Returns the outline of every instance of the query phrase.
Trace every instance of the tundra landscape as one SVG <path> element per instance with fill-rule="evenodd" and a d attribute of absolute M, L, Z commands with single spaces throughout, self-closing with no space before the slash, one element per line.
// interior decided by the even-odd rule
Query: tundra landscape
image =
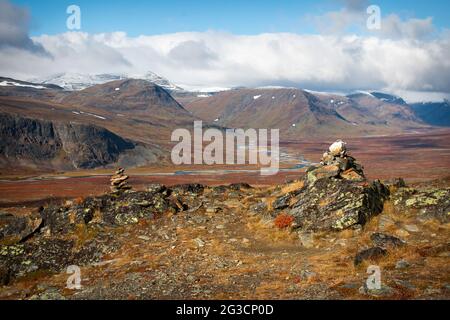
<path fill-rule="evenodd" d="M 413 77 L 406 73 L 402 82 L 396 76 L 409 68 L 382 68 L 378 71 L 387 77 L 369 82 L 371 73 L 350 75 L 358 66 L 348 65 L 348 80 L 328 78 L 328 71 L 319 67 L 314 75 L 303 80 L 307 65 L 298 64 L 299 75 L 291 76 L 289 68 L 261 69 L 261 80 L 247 79 L 245 62 L 239 61 L 235 74 L 221 73 L 229 61 L 221 56 L 192 46 L 195 41 L 187 40 L 171 50 L 167 59 L 148 65 L 176 78 L 168 79 L 140 65 L 131 72 L 90 70 L 119 53 L 135 64 L 141 55 L 156 55 L 156 47 L 134 47 L 146 38 L 128 39 L 100 34 L 87 41 L 89 35 L 76 30 L 57 36 L 29 37 L 27 29 L 17 36 L 26 43 L 14 42 L 0 34 L 0 97 L 0 300 L 80 300 L 91 299 L 162 300 L 296 300 L 315 299 L 382 300 L 428 299 L 445 300 L 450 299 L 450 116 L 449 87 L 433 82 L 435 78 L 448 82 L 448 32 L 435 41 L 430 75 L 425 62 Z M 12 2 L 0 0 L 2 22 L 13 25 L 26 9 Z M 184 164 L 173 162 L 181 143 L 176 131 L 190 136 Z M 15 63 L 7 53 L 15 51 L 41 61 L 47 67 Z M 73 69 L 65 70 L 60 65 L 74 49 L 86 55 Z M 356 17 L 365 1 L 343 1 L 347 4 L 339 13 Z M 209 33 L 197 45 L 217 45 L 226 52 L 230 35 L 212 41 Z M 243 146 L 237 137 L 236 149 L 230 150 L 226 133 L 243 131 Z M 270 174 L 262 174 L 268 163 L 251 162 L 253 151 L 257 160 L 267 156 L 277 168 Z M 355 43 L 341 51 L 361 58 L 367 48 L 354 49 Z M 91 52 L 104 57 L 86 67 L 92 45 L 105 41 Z M 277 47 L 288 34 L 280 33 L 280 39 L 268 43 L 269 50 L 287 50 Z M 205 162 L 212 145 L 227 147 L 214 149 L 214 163 Z M 400 60 L 414 60 L 413 48 L 408 48 Z M 299 61 L 312 61 L 320 57 L 297 53 Z M 261 149 L 262 133 L 270 132 L 269 143 Z M 195 122 L 203 125 L 200 140 L 196 139 Z M 192 37 L 191 33 L 178 33 L 169 43 L 174 46 L 176 37 Z M 190 67 L 179 67 L 178 57 Z M 150 43 L 168 43 L 156 37 Z M 208 139 L 208 132 L 216 132 L 215 139 Z M 134 44 L 119 50 L 128 40 Z M 197 152 L 203 157 L 196 163 Z M 408 98 L 397 93 L 402 90 Z"/>

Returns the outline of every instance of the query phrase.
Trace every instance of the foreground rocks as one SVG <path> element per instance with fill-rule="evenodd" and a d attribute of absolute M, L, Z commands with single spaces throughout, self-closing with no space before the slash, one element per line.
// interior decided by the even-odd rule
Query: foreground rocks
<path fill-rule="evenodd" d="M 0 298 L 43 299 L 304 299 L 392 298 L 396 299 L 450 297 L 450 292 L 447 288 L 449 247 L 448 226 L 440 220 L 441 214 L 432 214 L 446 209 L 446 188 L 411 188 L 402 183 L 385 183 L 346 179 L 340 175 L 310 181 L 306 178 L 279 186 L 260 188 L 242 184 L 209 187 L 198 184 L 188 184 L 169 187 L 157 184 L 147 186 L 144 191 L 125 190 L 90 198 L 45 206 L 30 215 L 2 214 L 0 229 L 4 241 L 0 244 Z M 380 290 L 374 291 L 364 287 L 367 265 L 378 265 L 382 271 L 383 284 Z M 67 268 L 70 264 L 80 266 L 82 273 L 82 290 L 66 290 Z M 433 203 L 428 200 L 409 207 L 405 203 L 420 195 L 435 199 Z M 400 198 L 399 211 L 387 210 Z M 410 233 L 397 234 L 401 229 Z M 383 222 L 383 231 L 377 228 Z"/>
<path fill-rule="evenodd" d="M 284 212 L 294 217 L 297 225 L 301 230 L 322 231 L 338 231 L 367 224 L 370 218 L 382 212 L 384 201 L 389 197 L 389 190 L 384 184 L 377 180 L 370 182 L 366 180 L 362 168 L 353 157 L 349 156 L 345 147 L 345 143 L 338 141 L 330 147 L 329 151 L 324 155 L 320 166 L 308 168 L 303 187 L 278 198 L 273 202 L 272 206 L 275 210 L 272 215 L 277 215 Z"/>

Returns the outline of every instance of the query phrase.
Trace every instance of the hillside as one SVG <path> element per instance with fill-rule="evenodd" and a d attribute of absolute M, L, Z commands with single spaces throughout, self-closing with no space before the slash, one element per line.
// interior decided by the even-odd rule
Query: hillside
<path fill-rule="evenodd" d="M 446 127 L 450 127 L 450 104 L 448 100 L 442 102 L 420 103 L 412 104 L 411 106 L 414 111 L 415 115 L 420 118 L 425 122 L 430 125 Z"/>
<path fill-rule="evenodd" d="M 385 97 L 381 98 L 361 94 L 347 97 L 332 94 L 312 92 L 298 89 L 236 89 L 215 94 L 209 97 L 201 97 L 185 99 L 185 107 L 195 115 L 207 121 L 215 121 L 222 126 L 231 127 L 254 128 L 280 128 L 283 138 L 292 139 L 309 136 L 331 137 L 336 135 L 343 136 L 360 136 L 378 134 L 398 133 L 404 130 L 424 127 L 422 121 L 416 117 L 408 105 L 387 101 Z"/>
<path fill-rule="evenodd" d="M 139 147 L 133 149 L 133 159 L 127 157 L 124 162 L 131 166 L 160 162 L 167 158 L 171 132 L 175 129 L 181 127 L 191 127 L 194 120 L 193 116 L 182 107 L 163 89 L 155 85 L 142 80 L 124 80 L 96 86 L 77 92 L 67 92 L 52 86 L 48 88 L 30 84 L 26 86 L 19 86 L 11 85 L 0 87 L 0 111 L 13 117 L 4 117 L 4 126 L 13 130 L 15 122 L 5 123 L 17 117 L 24 117 L 40 123 L 46 121 L 69 125 L 73 123 L 80 125 L 93 126 L 107 131 L 121 139 L 131 141 Z M 85 164 L 81 167 L 97 167 L 117 160 L 112 149 L 107 148 L 106 153 L 111 152 L 110 159 L 106 161 L 97 161 L 93 158 L 90 164 Z M 60 163 L 54 168 L 78 168 L 69 161 L 66 163 Z M 14 140 L 7 133 L 3 133 L 5 144 L 14 144 Z M 99 149 L 91 151 L 102 153 L 102 145 L 95 145 L 88 148 Z M 35 155 L 31 153 L 22 155 L 25 159 L 32 160 Z M 80 139 L 80 143 L 88 146 L 91 142 Z M 52 139 L 52 137 L 36 137 L 30 139 Z M 93 140 L 98 132 L 93 132 Z M 38 132 L 29 132 L 31 136 Z M 52 167 L 48 162 L 45 167 Z M 41 159 L 35 158 L 37 164 Z"/>

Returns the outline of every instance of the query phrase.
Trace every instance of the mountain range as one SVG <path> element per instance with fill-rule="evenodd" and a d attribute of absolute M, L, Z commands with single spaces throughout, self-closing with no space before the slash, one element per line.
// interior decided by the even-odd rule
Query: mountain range
<path fill-rule="evenodd" d="M 221 128 L 279 128 L 281 140 L 287 141 L 314 138 L 331 140 L 337 138 L 395 134 L 429 129 L 433 126 L 450 126 L 450 107 L 448 101 L 438 104 L 408 104 L 399 97 L 379 92 L 358 92 L 347 96 L 290 88 L 240 88 L 208 94 L 184 91 L 149 72 L 147 79 L 136 79 L 107 75 L 91 78 L 78 78 L 81 82 L 60 82 L 54 81 L 35 83 L 0 77 L 0 163 L 1 168 L 25 168 L 40 171 L 68 170 L 118 165 L 129 166 L 139 166 L 169 163 L 171 146 L 171 133 L 178 128 L 192 129 L 194 120 L 203 120 L 206 126 Z M 155 78 L 164 82 L 157 84 Z"/>

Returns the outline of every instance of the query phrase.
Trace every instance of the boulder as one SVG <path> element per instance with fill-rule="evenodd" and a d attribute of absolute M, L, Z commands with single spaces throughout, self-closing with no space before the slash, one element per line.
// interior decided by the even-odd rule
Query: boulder
<path fill-rule="evenodd" d="M 384 202 L 389 193 L 388 189 L 377 180 L 370 184 L 363 182 L 358 182 L 329 178 L 322 178 L 312 184 L 308 184 L 293 195 L 287 208 L 283 208 L 284 211 L 294 217 L 297 224 L 301 230 L 316 231 L 339 231 L 359 225 L 363 225 L 373 216 L 382 212 Z"/>
<path fill-rule="evenodd" d="M 407 243 L 402 240 L 396 237 L 382 233 L 374 233 L 371 235 L 371 239 L 374 244 L 379 247 L 385 248 L 390 247 L 398 247 L 403 246 Z"/>
<path fill-rule="evenodd" d="M 326 166 L 321 166 L 308 171 L 307 174 L 307 182 L 309 183 L 313 183 L 318 180 L 321 179 L 325 178 L 338 177 L 341 170 L 340 169 L 338 165 L 324 165 Z"/>
<path fill-rule="evenodd" d="M 354 261 L 354 265 L 356 266 L 360 265 L 363 261 L 368 260 L 378 260 L 383 257 L 387 255 L 387 250 L 384 249 L 380 247 L 371 247 L 373 248 L 366 249 L 361 251 L 356 254 Z"/>
<path fill-rule="evenodd" d="M 347 180 L 356 181 L 364 181 L 365 179 L 365 177 L 359 173 L 353 168 L 351 168 L 345 171 L 340 174 L 340 177 Z"/>

